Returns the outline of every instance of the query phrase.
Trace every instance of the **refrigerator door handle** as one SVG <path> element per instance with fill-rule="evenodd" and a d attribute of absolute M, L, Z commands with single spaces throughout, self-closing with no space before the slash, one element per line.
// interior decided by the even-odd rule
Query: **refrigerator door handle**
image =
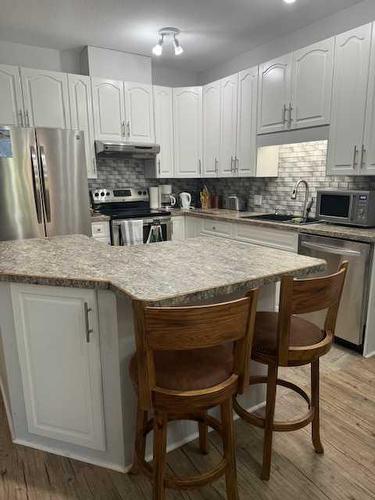
<path fill-rule="evenodd" d="M 47 222 L 51 222 L 51 212 L 50 195 L 49 188 L 48 171 L 45 153 L 44 147 L 39 145 L 39 155 L 41 167 L 42 179 L 42 184 L 44 196 L 44 200 L 46 219 Z"/>
<path fill-rule="evenodd" d="M 33 188 L 35 203 L 37 218 L 38 223 L 41 224 L 42 222 L 42 212 L 41 199 L 40 180 L 38 164 L 37 154 L 35 146 L 30 146 L 31 163 L 32 169 L 32 180 Z"/>

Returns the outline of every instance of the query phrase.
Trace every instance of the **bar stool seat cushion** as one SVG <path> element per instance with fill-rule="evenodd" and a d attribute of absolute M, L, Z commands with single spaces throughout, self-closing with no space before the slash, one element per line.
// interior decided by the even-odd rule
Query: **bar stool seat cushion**
<path fill-rule="evenodd" d="M 224 381 L 233 373 L 233 343 L 210 348 L 198 349 L 183 351 L 158 351 L 154 353 L 156 380 L 156 384 L 160 387 L 167 389 L 184 391 L 205 389 L 211 387 Z M 129 373 L 133 383 L 137 386 L 137 363 L 136 354 L 130 359 L 129 369 Z"/>
<path fill-rule="evenodd" d="M 277 354 L 277 335 L 278 313 L 274 312 L 257 312 L 256 317 L 254 339 L 252 352 L 254 354 L 258 353 L 273 356 Z M 305 347 L 317 344 L 324 339 L 325 335 L 323 331 L 316 325 L 300 317 L 292 316 L 291 320 L 290 337 L 289 347 Z"/>

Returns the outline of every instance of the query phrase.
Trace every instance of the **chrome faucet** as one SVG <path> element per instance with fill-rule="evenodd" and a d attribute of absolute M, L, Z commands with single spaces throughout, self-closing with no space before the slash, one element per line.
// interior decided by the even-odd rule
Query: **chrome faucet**
<path fill-rule="evenodd" d="M 307 209 L 307 205 L 309 198 L 309 186 L 307 181 L 303 179 L 299 179 L 295 185 L 292 192 L 291 197 L 292 200 L 296 200 L 299 187 L 302 183 L 305 187 L 305 195 L 304 202 L 303 215 L 303 219 L 306 220 L 308 215 Z"/>

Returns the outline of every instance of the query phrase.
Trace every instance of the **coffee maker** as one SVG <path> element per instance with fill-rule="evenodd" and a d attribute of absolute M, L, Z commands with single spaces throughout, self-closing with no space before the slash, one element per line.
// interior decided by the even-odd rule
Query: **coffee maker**
<path fill-rule="evenodd" d="M 167 209 L 174 207 L 176 204 L 176 198 L 173 196 L 172 191 L 172 185 L 168 184 L 164 185 L 159 185 L 160 199 L 161 203 L 161 207 Z"/>

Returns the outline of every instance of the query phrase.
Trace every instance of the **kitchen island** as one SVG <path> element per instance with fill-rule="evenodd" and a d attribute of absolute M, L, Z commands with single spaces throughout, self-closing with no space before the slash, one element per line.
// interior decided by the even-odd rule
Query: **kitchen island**
<path fill-rule="evenodd" d="M 177 305 L 224 299 L 241 295 L 251 287 L 262 287 L 258 309 L 275 309 L 275 285 L 283 275 L 306 276 L 325 269 L 324 261 L 277 250 L 212 237 L 200 237 L 180 242 L 176 241 L 135 247 L 110 247 L 82 235 L 0 242 L 0 328 L 1 336 L 0 363 L 1 389 L 14 442 L 125 472 L 131 464 L 134 433 L 135 397 L 128 375 L 128 362 L 135 349 L 132 300 L 161 305 Z M 169 447 L 175 447 L 193 438 L 196 430 L 191 423 L 180 423 L 170 427 Z M 244 397 L 247 408 L 263 403 L 263 392 L 254 388 Z"/>

